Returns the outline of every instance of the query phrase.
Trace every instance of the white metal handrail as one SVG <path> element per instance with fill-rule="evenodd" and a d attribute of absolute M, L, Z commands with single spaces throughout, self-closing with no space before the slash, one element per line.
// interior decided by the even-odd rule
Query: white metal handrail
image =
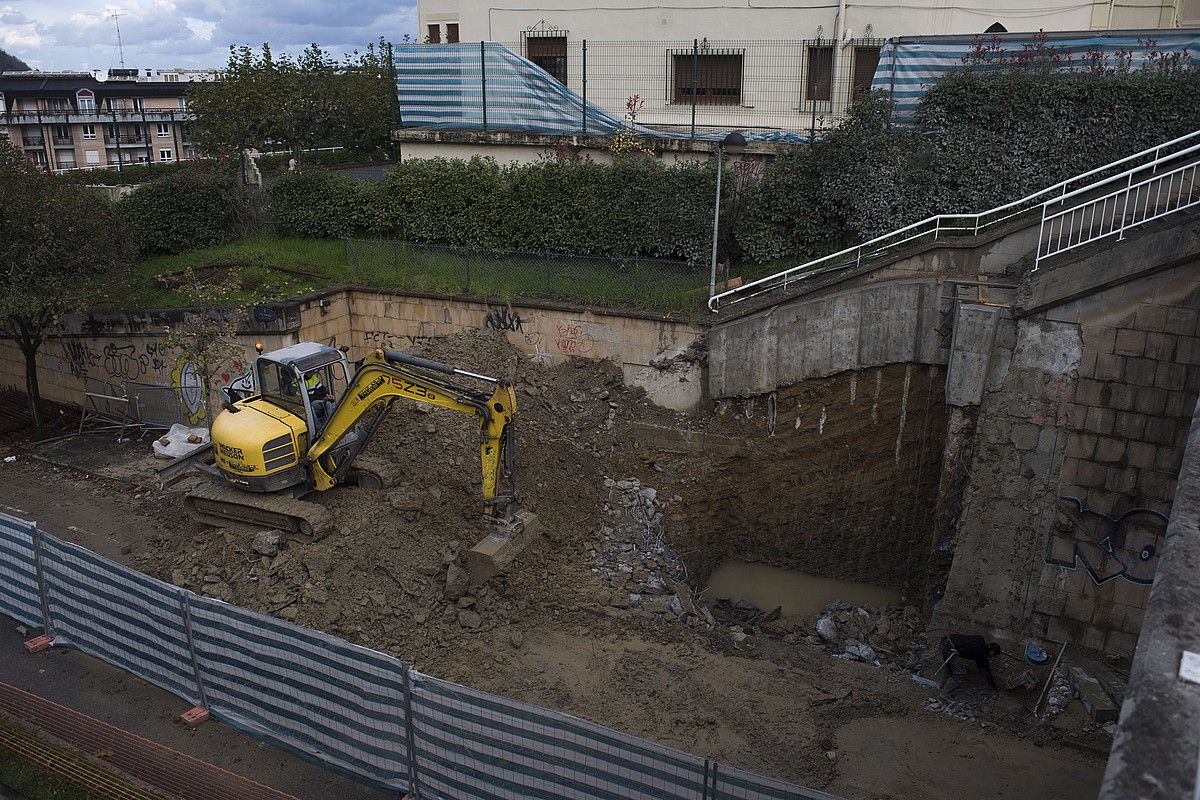
<path fill-rule="evenodd" d="M 711 296 L 708 305 L 714 313 L 723 305 L 730 305 L 778 289 L 785 289 L 792 282 L 843 269 L 860 266 L 864 260 L 869 260 L 921 239 L 937 240 L 942 235 L 974 235 L 1024 214 L 1039 206 L 1045 207 L 1086 193 L 1090 194 L 1109 184 L 1125 181 L 1127 191 L 1135 173 L 1185 157 L 1200 154 L 1200 129 L 1064 180 L 1022 198 L 979 213 L 936 215 L 856 245 Z M 1145 162 L 1096 180 L 1091 179 L 1137 161 Z M 1174 151 L 1178 145 L 1189 145 Z"/>
<path fill-rule="evenodd" d="M 1127 186 L 1077 205 L 1050 213 L 1050 203 L 1043 206 L 1043 214 L 1034 269 L 1038 268 L 1042 259 L 1072 250 L 1115 234 L 1119 242 L 1130 228 L 1200 204 L 1200 191 L 1196 188 L 1200 163 L 1193 162 L 1135 183 L 1131 180 Z"/>

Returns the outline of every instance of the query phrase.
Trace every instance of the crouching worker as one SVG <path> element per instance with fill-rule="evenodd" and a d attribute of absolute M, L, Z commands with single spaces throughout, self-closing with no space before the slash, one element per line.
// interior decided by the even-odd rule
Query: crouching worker
<path fill-rule="evenodd" d="M 939 641 L 939 651 L 944 661 L 943 665 L 952 676 L 959 676 L 966 673 L 966 665 L 960 662 L 960 659 L 968 659 L 975 662 L 979 670 L 986 678 L 990 686 L 994 689 L 998 688 L 992 672 L 989 660 L 991 656 L 1002 654 L 1001 648 L 996 642 L 988 642 L 980 635 L 948 634 Z"/>

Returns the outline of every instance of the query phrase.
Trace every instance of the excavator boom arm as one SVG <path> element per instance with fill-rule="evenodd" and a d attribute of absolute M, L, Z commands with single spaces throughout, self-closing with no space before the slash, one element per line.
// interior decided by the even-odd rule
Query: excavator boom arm
<path fill-rule="evenodd" d="M 508 426 L 515 414 L 515 392 L 510 384 L 391 350 L 375 350 L 366 357 L 333 412 L 323 432 L 309 447 L 308 457 L 312 465 L 315 490 L 331 488 L 338 480 L 332 473 L 340 466 L 328 463 L 329 452 L 370 412 L 381 404 L 400 399 L 451 409 L 476 416 L 480 423 L 480 449 L 483 497 L 489 501 L 496 499 L 503 456 L 512 434 Z M 432 372 L 465 376 L 492 382 L 495 388 L 490 394 L 460 387 Z M 506 495 L 513 498 L 511 486 Z"/>

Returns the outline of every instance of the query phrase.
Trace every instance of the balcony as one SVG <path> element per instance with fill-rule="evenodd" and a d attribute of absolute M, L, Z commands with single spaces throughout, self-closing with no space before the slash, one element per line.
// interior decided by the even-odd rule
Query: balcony
<path fill-rule="evenodd" d="M 45 140 L 41 137 L 24 136 L 22 139 L 24 146 L 28 148 L 33 147 L 43 148 L 45 145 Z"/>
<path fill-rule="evenodd" d="M 54 147 L 73 147 L 73 140 L 72 136 L 62 137 L 56 135 L 53 140 Z"/>

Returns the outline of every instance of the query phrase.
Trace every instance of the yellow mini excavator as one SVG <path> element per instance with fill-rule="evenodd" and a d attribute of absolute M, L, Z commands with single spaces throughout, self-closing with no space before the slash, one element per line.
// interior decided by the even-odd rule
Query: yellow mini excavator
<path fill-rule="evenodd" d="M 478 419 L 485 517 L 497 527 L 512 524 L 516 510 L 514 442 L 515 391 L 508 382 L 394 350 L 374 349 L 352 371 L 342 351 L 316 343 L 302 343 L 264 354 L 255 359 L 253 384 L 240 388 L 226 387 L 224 408 L 211 425 L 213 465 L 200 468 L 215 480 L 201 481 L 184 499 L 190 516 L 206 524 L 225 525 L 234 522 L 281 529 L 302 537 L 317 538 L 331 531 L 336 523 L 328 509 L 303 497 L 347 482 L 377 489 L 393 485 L 405 470 L 399 465 L 373 462 L 361 455 L 392 404 L 401 398 L 472 414 Z M 454 381 L 463 377 L 488 388 L 468 389 Z M 421 474 L 417 466 L 410 474 Z"/>

